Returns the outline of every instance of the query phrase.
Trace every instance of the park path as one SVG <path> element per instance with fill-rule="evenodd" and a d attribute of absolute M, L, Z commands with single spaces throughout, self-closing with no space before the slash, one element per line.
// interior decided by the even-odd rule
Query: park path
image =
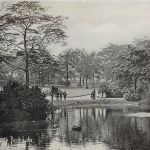
<path fill-rule="evenodd" d="M 67 100 L 91 100 L 91 93 L 93 89 L 78 88 L 61 88 L 62 91 L 66 91 L 67 95 Z M 51 97 L 49 96 L 46 97 L 49 99 L 51 99 Z M 53 99 L 56 100 L 56 98 Z"/>
<path fill-rule="evenodd" d="M 59 107 L 75 108 L 86 107 L 96 107 L 103 106 L 108 107 L 113 106 L 117 107 L 132 106 L 138 106 L 138 103 L 134 102 L 127 101 L 123 98 L 100 98 L 98 94 L 98 90 L 96 90 L 96 99 L 94 100 L 91 99 L 91 93 L 93 89 L 77 88 L 61 88 L 62 91 L 66 91 L 67 93 L 67 97 L 66 101 L 63 99 L 58 101 L 55 97 L 53 102 L 54 106 Z M 50 95 L 46 97 L 51 101 L 51 97 Z M 85 96 L 78 97 L 81 95 L 87 95 Z"/>
<path fill-rule="evenodd" d="M 93 90 L 93 89 L 77 88 L 61 88 L 62 91 L 66 91 L 67 93 L 67 101 L 92 101 L 90 100 L 94 101 L 91 99 L 91 93 Z M 98 95 L 98 91 L 96 88 L 96 100 L 112 99 L 113 99 L 115 98 L 112 98 L 100 98 L 99 93 Z M 50 100 L 51 100 L 51 96 L 49 95 L 46 97 Z M 120 100 L 123 100 L 123 98 L 119 98 L 119 99 Z M 56 99 L 54 96 L 54 101 L 56 101 Z M 64 99 L 60 100 L 63 101 L 64 101 Z M 118 99 L 118 98 L 117 98 L 114 99 L 117 99 Z"/>

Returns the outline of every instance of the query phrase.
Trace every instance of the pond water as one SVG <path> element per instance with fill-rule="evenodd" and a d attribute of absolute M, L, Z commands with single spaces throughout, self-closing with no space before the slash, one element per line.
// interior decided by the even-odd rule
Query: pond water
<path fill-rule="evenodd" d="M 103 108 L 81 108 L 79 109 L 62 109 L 56 113 L 53 117 L 51 116 L 45 121 L 38 121 L 32 122 L 26 121 L 22 121 L 6 123 L 0 123 L 0 150 L 63 150 L 110 150 L 115 150 L 119 149 L 128 150 L 150 150 L 150 117 L 149 112 L 143 112 L 142 109 L 140 114 L 139 110 L 128 108 L 109 109 Z"/>

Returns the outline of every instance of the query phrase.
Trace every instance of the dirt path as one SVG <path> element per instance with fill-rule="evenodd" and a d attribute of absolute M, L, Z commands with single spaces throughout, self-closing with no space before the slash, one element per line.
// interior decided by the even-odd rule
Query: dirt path
<path fill-rule="evenodd" d="M 68 92 L 67 93 L 67 98 L 66 102 L 64 99 L 58 101 L 55 97 L 53 103 L 55 107 L 84 107 L 107 106 L 138 106 L 138 104 L 137 102 L 133 102 L 125 101 L 124 98 L 100 98 L 98 94 L 96 89 L 96 100 L 92 100 L 90 95 L 93 89 L 76 88 L 63 88 L 60 90 Z M 47 96 L 47 97 L 51 102 L 51 96 Z M 85 95 L 86 96 L 81 96 L 81 95 Z"/>

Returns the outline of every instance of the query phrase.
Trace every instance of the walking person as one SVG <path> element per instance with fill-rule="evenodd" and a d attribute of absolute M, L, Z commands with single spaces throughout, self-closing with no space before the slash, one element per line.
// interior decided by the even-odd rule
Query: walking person
<path fill-rule="evenodd" d="M 94 89 L 91 94 L 91 98 L 94 100 L 95 100 L 96 94 L 96 93 L 95 89 Z"/>
<path fill-rule="evenodd" d="M 62 100 L 63 94 L 62 90 L 61 92 L 60 90 L 60 100 Z"/>
<path fill-rule="evenodd" d="M 106 93 L 104 91 L 103 93 L 103 97 L 105 100 L 106 96 Z"/>
<path fill-rule="evenodd" d="M 64 99 L 66 101 L 67 94 L 65 90 L 63 93 Z"/>
<path fill-rule="evenodd" d="M 91 99 L 93 99 L 93 91 L 91 94 Z"/>
<path fill-rule="evenodd" d="M 50 94 L 51 96 L 51 100 L 53 100 L 54 93 L 53 95 L 52 91 Z"/>
<path fill-rule="evenodd" d="M 59 102 L 59 90 L 56 94 L 56 98 Z"/>

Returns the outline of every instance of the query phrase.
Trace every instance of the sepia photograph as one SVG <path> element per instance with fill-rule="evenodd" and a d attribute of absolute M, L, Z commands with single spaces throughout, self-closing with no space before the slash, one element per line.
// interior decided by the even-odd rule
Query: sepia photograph
<path fill-rule="evenodd" d="M 0 0 L 0 150 L 150 150 L 150 0 L 4 0 Z"/>

